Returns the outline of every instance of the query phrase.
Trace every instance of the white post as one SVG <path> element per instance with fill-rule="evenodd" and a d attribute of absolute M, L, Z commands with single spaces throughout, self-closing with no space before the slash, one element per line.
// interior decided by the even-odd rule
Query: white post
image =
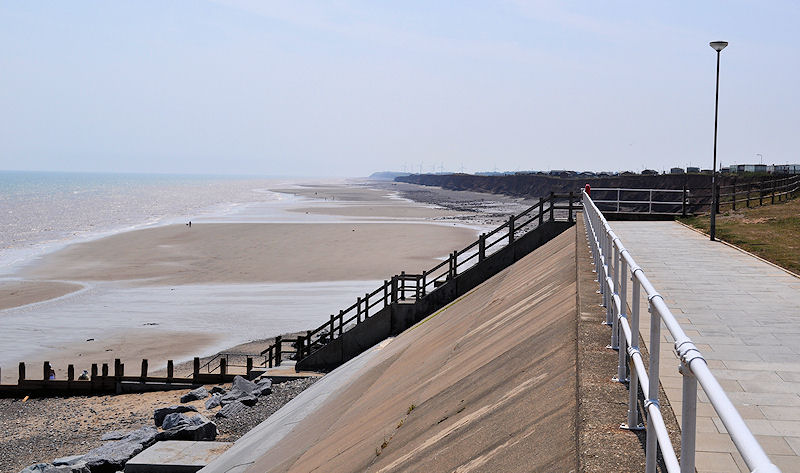
<path fill-rule="evenodd" d="M 645 405 L 654 404 L 658 407 L 659 373 L 660 331 L 660 317 L 657 311 L 653 310 L 652 299 L 655 295 L 649 296 L 648 310 L 650 313 L 650 326 L 649 361 L 649 391 L 647 395 L 647 401 Z M 650 416 L 648 416 L 646 446 L 646 473 L 656 473 L 657 452 L 658 448 L 655 427 Z"/>
<path fill-rule="evenodd" d="M 689 368 L 685 363 L 681 362 L 680 369 L 682 376 L 682 414 L 681 437 L 681 455 L 680 459 L 681 473 L 695 473 L 696 424 L 697 402 L 697 380 Z"/>

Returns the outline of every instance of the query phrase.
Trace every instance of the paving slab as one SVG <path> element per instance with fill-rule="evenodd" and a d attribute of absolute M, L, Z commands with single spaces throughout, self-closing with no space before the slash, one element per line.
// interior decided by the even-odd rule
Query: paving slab
<path fill-rule="evenodd" d="M 167 441 L 166 441 L 160 441 L 140 453 L 127 462 L 124 469 L 124 473 L 193 473 L 198 471 L 227 450 L 232 446 L 232 442 Z"/>
<path fill-rule="evenodd" d="M 612 222 L 611 226 L 657 290 L 661 293 L 686 332 L 700 348 L 709 361 L 709 365 L 750 428 L 757 436 L 772 460 L 784 473 L 800 471 L 800 421 L 795 419 L 800 400 L 800 278 L 746 253 L 708 238 L 675 222 Z M 732 471 L 748 471 L 727 435 L 697 435 L 697 472 Z M 680 376 L 677 370 L 679 361 L 672 348 L 672 338 L 662 325 L 661 376 L 667 397 L 674 406 L 680 406 Z M 726 434 L 724 428 L 702 392 L 698 396 L 698 426 L 711 433 Z M 649 339 L 649 318 L 643 296 L 641 331 L 645 345 Z"/>

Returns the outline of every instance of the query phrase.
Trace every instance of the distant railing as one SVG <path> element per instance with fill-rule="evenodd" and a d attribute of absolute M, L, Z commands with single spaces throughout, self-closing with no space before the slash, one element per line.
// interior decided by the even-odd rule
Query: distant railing
<path fill-rule="evenodd" d="M 760 206 L 766 203 L 775 204 L 789 199 L 800 190 L 800 175 L 779 179 L 761 180 L 753 179 L 740 183 L 734 181 L 731 185 L 718 186 L 718 202 L 717 211 L 726 206 L 732 210 L 743 207 L 748 208 L 757 204 Z"/>
<path fill-rule="evenodd" d="M 290 352 L 292 357 L 299 360 L 333 340 L 342 336 L 344 332 L 359 324 L 389 305 L 416 301 L 424 297 L 475 264 L 505 247 L 546 220 L 551 221 L 556 218 L 556 211 L 566 211 L 567 221 L 574 221 L 574 212 L 579 209 L 579 197 L 574 193 L 564 194 L 551 194 L 517 215 L 510 216 L 507 221 L 491 231 L 480 235 L 477 240 L 460 250 L 453 251 L 447 258 L 430 269 L 419 274 L 410 274 L 403 272 L 384 281 L 382 285 L 360 297 L 351 305 L 330 316 L 329 320 L 318 327 L 290 340 L 279 337 L 257 356 L 261 363 L 255 367 L 270 368 L 281 365 L 287 354 L 286 346 L 293 348 Z M 220 353 L 208 361 L 202 368 L 213 373 L 218 369 L 220 361 L 229 359 L 232 354 Z"/>
<path fill-rule="evenodd" d="M 712 373 L 700 352 L 683 330 L 661 296 L 655 289 L 619 239 L 589 195 L 584 192 L 582 201 L 587 234 L 595 265 L 595 270 L 606 313 L 606 323 L 612 326 L 611 347 L 619 351 L 618 369 L 615 380 L 628 383 L 629 392 L 627 422 L 622 428 L 641 430 L 638 417 L 638 391 L 640 383 L 645 396 L 644 407 L 647 413 L 646 472 L 656 472 L 657 454 L 660 447 L 667 472 L 695 472 L 696 412 L 698 381 L 751 472 L 774 473 L 780 471 L 769 459 Z M 658 397 L 659 385 L 659 364 L 662 321 L 675 340 L 674 347 L 681 361 L 679 371 L 682 375 L 681 452 L 679 463 L 662 416 Z M 643 288 L 647 297 L 650 313 L 649 372 L 645 367 L 639 344 L 640 297 Z M 631 313 L 627 314 L 628 274 L 632 283 Z"/>
<path fill-rule="evenodd" d="M 688 201 L 690 193 L 686 187 L 677 190 L 667 189 L 615 188 L 592 188 L 591 192 L 595 196 L 594 201 L 598 208 L 604 211 L 618 213 L 636 213 L 678 215 L 686 216 Z"/>

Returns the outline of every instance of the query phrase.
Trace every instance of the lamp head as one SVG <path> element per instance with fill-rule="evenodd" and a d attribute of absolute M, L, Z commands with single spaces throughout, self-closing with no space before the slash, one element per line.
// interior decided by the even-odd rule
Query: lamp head
<path fill-rule="evenodd" d="M 712 48 L 718 52 L 721 52 L 728 44 L 728 42 L 724 41 L 714 41 L 709 43 Z"/>

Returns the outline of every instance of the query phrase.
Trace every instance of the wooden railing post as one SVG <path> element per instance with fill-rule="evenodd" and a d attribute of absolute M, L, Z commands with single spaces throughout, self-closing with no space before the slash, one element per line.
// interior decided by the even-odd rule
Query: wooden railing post
<path fill-rule="evenodd" d="M 539 225 L 543 225 L 544 209 L 544 204 L 545 200 L 542 196 L 539 199 L 539 210 L 538 221 Z"/>
<path fill-rule="evenodd" d="M 514 239 L 515 227 L 515 218 L 513 215 L 509 217 L 508 224 L 508 242 L 509 244 L 513 243 Z"/>
<path fill-rule="evenodd" d="M 384 307 L 385 307 L 391 304 L 390 295 L 390 285 L 388 281 L 389 280 L 384 280 L 383 290 L 384 294 L 383 299 L 384 297 Z"/>
<path fill-rule="evenodd" d="M 400 294 L 401 300 L 405 300 L 405 271 L 401 271 L 400 280 Z"/>
<path fill-rule="evenodd" d="M 357 297 L 356 314 L 356 320 L 357 324 L 361 324 L 361 297 Z"/>
<path fill-rule="evenodd" d="M 341 337 L 343 333 L 343 320 L 344 310 L 340 310 L 339 315 L 339 337 Z"/>
<path fill-rule="evenodd" d="M 427 270 L 423 270 L 422 274 L 421 291 L 421 295 L 423 298 L 426 294 L 427 276 Z"/>
<path fill-rule="evenodd" d="M 118 377 L 122 376 L 121 371 L 121 363 L 120 359 L 115 359 L 114 362 L 114 377 Z M 199 365 L 199 358 L 198 360 L 198 367 Z"/>
<path fill-rule="evenodd" d="M 193 381 L 195 384 L 198 383 L 199 379 L 200 371 L 200 358 L 198 357 L 194 357 L 193 360 Z"/>
<path fill-rule="evenodd" d="M 167 363 L 167 382 L 170 383 L 173 381 L 174 375 L 174 365 L 173 360 L 168 360 Z"/>
<path fill-rule="evenodd" d="M 554 210 L 555 194 L 556 193 L 552 192 L 550 194 L 550 198 L 549 221 L 553 221 L 554 219 Z"/>
<path fill-rule="evenodd" d="M 486 234 L 482 233 L 479 238 L 479 249 L 478 258 L 479 262 L 483 261 L 485 259 L 486 255 Z"/>
<path fill-rule="evenodd" d="M 458 253 L 457 251 L 453 251 L 452 256 L 452 276 L 453 278 L 457 277 L 458 273 L 457 266 L 457 257 Z"/>
<path fill-rule="evenodd" d="M 335 315 L 331 313 L 330 317 L 329 328 L 329 336 L 330 340 L 333 340 L 335 334 L 334 333 L 334 327 Z"/>
<path fill-rule="evenodd" d="M 140 382 L 144 383 L 146 381 L 148 370 L 148 360 L 146 359 L 142 359 L 141 368 Z"/>
<path fill-rule="evenodd" d="M 268 349 L 268 368 L 272 368 L 273 366 L 273 357 L 274 345 L 270 345 Z"/>
<path fill-rule="evenodd" d="M 25 383 L 24 382 L 26 377 L 26 367 L 24 362 L 20 362 L 18 368 L 19 372 L 18 383 L 20 386 Z"/>
<path fill-rule="evenodd" d="M 306 332 L 306 341 L 305 354 L 306 356 L 310 354 L 311 352 L 311 338 L 312 338 L 310 329 L 309 331 L 308 329 Z"/>
<path fill-rule="evenodd" d="M 365 319 L 369 317 L 369 293 L 366 293 L 364 299 L 364 317 Z"/>
<path fill-rule="evenodd" d="M 225 358 L 221 357 L 219 366 L 220 370 L 220 378 L 221 382 L 225 382 L 225 377 L 227 373 L 227 358 Z"/>
<path fill-rule="evenodd" d="M 281 362 L 282 352 L 282 346 L 281 348 L 282 340 L 282 336 L 276 336 L 275 339 L 275 367 L 280 366 Z"/>
<path fill-rule="evenodd" d="M 573 216 L 573 208 L 574 192 L 570 190 L 569 194 L 568 213 L 568 222 L 572 222 L 574 221 Z"/>
<path fill-rule="evenodd" d="M 746 197 L 746 207 L 749 208 L 750 208 L 750 196 L 752 187 L 752 183 L 751 181 L 748 185 Z"/>
<path fill-rule="evenodd" d="M 246 367 L 247 379 L 252 379 L 251 374 L 253 370 L 253 360 L 251 357 L 247 357 L 246 360 Z"/>
<path fill-rule="evenodd" d="M 397 276 L 395 275 L 396 276 L 392 276 L 391 283 L 391 301 L 396 303 L 398 294 L 397 280 Z"/>

